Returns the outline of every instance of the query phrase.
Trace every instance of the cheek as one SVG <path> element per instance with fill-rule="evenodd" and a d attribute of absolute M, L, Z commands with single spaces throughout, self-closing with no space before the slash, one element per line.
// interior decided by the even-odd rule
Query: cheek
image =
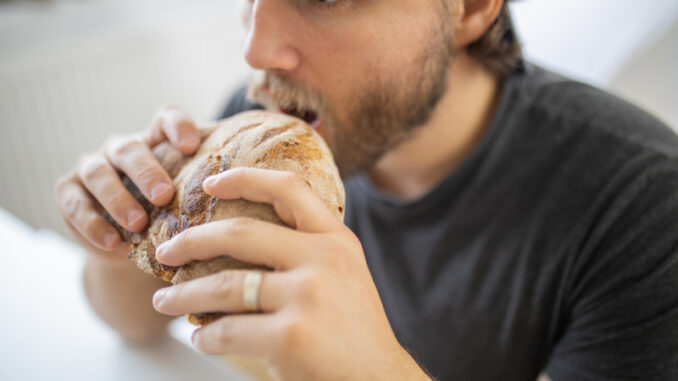
<path fill-rule="evenodd" d="M 334 106 L 348 103 L 364 90 L 393 82 L 404 72 L 412 71 L 410 66 L 416 64 L 415 57 L 421 54 L 422 43 L 425 39 L 430 38 L 426 22 L 417 23 L 410 19 L 406 21 L 388 19 L 378 24 L 371 20 L 365 20 L 361 22 L 351 22 L 349 26 L 328 30 L 321 29 L 305 42 L 303 53 L 312 82 L 327 95 Z"/>

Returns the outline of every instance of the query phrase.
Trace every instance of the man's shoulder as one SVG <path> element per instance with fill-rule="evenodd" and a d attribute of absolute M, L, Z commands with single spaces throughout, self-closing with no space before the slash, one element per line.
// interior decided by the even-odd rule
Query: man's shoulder
<path fill-rule="evenodd" d="M 551 228 L 561 228 L 561 234 L 572 234 L 573 247 L 592 237 L 612 236 L 611 240 L 628 235 L 629 231 L 643 231 L 656 229 L 667 224 L 678 206 L 678 136 L 666 125 L 643 110 L 605 91 L 557 75 L 537 67 L 528 67 L 511 86 L 514 99 L 505 123 L 495 132 L 500 138 L 494 146 L 501 150 L 495 157 L 495 170 L 511 190 L 519 186 L 518 196 L 533 210 L 546 211 L 534 217 L 542 224 L 545 215 L 553 218 Z M 651 222 L 641 227 L 635 223 L 642 218 L 652 218 Z M 672 240 L 674 235 L 666 235 L 665 240 Z"/>
<path fill-rule="evenodd" d="M 678 135 L 667 125 L 639 107 L 603 90 L 559 75 L 535 65 L 526 64 L 524 71 L 519 74 L 515 94 L 527 118 L 546 128 L 553 126 L 561 130 L 553 132 L 555 136 L 578 134 L 583 137 L 595 137 L 600 140 L 605 140 L 611 148 L 616 145 L 635 145 L 640 151 L 657 153 L 673 159 L 678 158 Z"/>

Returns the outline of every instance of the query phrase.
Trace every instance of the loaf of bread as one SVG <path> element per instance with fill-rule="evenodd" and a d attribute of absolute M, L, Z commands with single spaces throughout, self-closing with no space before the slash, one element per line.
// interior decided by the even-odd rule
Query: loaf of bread
<path fill-rule="evenodd" d="M 203 180 L 209 176 L 237 167 L 252 167 L 293 172 L 300 175 L 338 219 L 343 220 L 345 198 L 343 185 L 329 149 L 320 135 L 300 119 L 281 114 L 262 111 L 244 112 L 223 121 L 204 131 L 198 151 L 192 156 L 184 156 L 167 142 L 157 145 L 153 150 L 154 155 L 172 178 L 176 189 L 174 197 L 170 204 L 161 208 L 155 207 L 146 200 L 128 178 L 123 178 L 123 182 L 149 213 L 150 219 L 146 229 L 138 233 L 131 233 L 122 229 L 107 216 L 130 245 L 129 257 L 143 272 L 176 284 L 229 269 L 242 269 L 265 268 L 241 262 L 227 255 L 203 261 L 195 261 L 179 267 L 170 267 L 157 262 L 154 248 L 187 228 L 211 221 L 243 216 L 283 225 L 271 205 L 241 200 L 220 200 L 206 194 L 202 188 Z M 198 326 L 208 323 L 224 315 L 217 312 L 207 312 L 188 316 L 190 321 Z"/>

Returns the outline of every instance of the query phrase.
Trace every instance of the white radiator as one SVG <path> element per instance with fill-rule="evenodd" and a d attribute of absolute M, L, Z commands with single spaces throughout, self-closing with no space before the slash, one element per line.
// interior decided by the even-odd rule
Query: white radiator
<path fill-rule="evenodd" d="M 60 2 L 49 4 L 6 4 L 0 8 L 0 205 L 35 227 L 49 227 L 65 233 L 53 199 L 53 189 L 57 177 L 71 168 L 81 153 L 98 147 L 109 134 L 137 131 L 146 128 L 156 110 L 165 103 L 181 104 L 200 122 L 214 118 L 233 86 L 246 76 L 246 67 L 240 56 L 241 33 L 236 2 L 230 0 L 116 1 Z"/>

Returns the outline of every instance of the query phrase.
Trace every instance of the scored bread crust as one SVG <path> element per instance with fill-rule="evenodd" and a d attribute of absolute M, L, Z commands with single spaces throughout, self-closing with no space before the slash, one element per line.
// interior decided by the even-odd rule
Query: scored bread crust
<path fill-rule="evenodd" d="M 155 257 L 155 249 L 162 243 L 188 228 L 208 222 L 236 217 L 248 217 L 284 226 L 271 205 L 243 200 L 222 200 L 207 195 L 202 189 L 202 182 L 209 176 L 237 167 L 251 167 L 292 172 L 301 176 L 312 190 L 338 219 L 343 221 L 345 198 L 343 185 L 330 151 L 323 139 L 310 127 L 299 119 L 286 115 L 264 111 L 251 111 L 239 114 L 202 131 L 201 144 L 197 152 L 191 156 L 184 156 L 166 141 L 152 148 L 154 155 L 172 178 L 175 186 L 175 194 L 170 204 L 161 208 L 155 207 L 144 198 L 128 177 L 123 178 L 123 182 L 135 197 L 139 200 L 150 216 L 148 227 L 139 233 L 132 233 L 124 230 L 106 215 L 130 245 L 131 250 L 129 257 L 143 271 L 157 278 L 176 284 L 229 269 L 271 269 L 242 262 L 226 255 L 203 261 L 195 261 L 176 267 L 159 264 Z M 218 311 L 189 315 L 189 321 L 197 325 L 206 324 L 224 315 Z"/>

